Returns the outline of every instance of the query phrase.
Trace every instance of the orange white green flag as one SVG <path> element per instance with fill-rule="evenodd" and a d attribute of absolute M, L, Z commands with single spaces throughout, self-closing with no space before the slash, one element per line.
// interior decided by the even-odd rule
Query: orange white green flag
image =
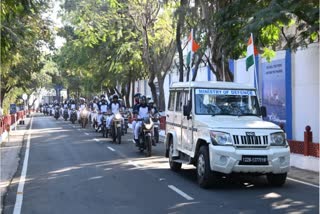
<path fill-rule="evenodd" d="M 254 55 L 258 55 L 258 51 L 257 50 L 254 46 L 253 41 L 253 37 L 251 33 L 249 40 L 247 44 L 247 48 L 246 63 L 246 71 L 250 71 L 248 70 L 255 64 Z"/>
<path fill-rule="evenodd" d="M 192 59 L 193 55 L 200 47 L 193 38 L 193 30 L 191 30 L 191 32 L 188 38 L 188 48 L 187 61 L 187 65 L 190 65 L 191 68 Z"/>

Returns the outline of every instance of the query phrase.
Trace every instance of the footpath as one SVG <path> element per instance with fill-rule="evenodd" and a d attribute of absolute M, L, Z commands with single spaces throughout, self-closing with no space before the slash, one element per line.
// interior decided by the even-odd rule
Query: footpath
<path fill-rule="evenodd" d="M 1 204 L 0 213 L 2 213 L 3 199 L 7 191 L 7 189 L 11 182 L 18 168 L 20 161 L 20 156 L 22 149 L 23 144 L 26 143 L 28 131 L 31 119 L 31 118 L 24 118 L 24 125 L 16 124 L 16 129 L 11 130 L 8 134 L 10 136 L 6 136 L 5 140 L 2 141 L 0 149 L 0 184 L 1 200 Z"/>

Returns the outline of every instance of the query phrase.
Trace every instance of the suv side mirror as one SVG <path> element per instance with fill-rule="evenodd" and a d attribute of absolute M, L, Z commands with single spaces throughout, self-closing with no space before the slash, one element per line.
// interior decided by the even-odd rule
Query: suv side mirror
<path fill-rule="evenodd" d="M 266 117 L 267 115 L 267 110 L 265 106 L 261 106 L 261 113 L 262 117 Z"/>

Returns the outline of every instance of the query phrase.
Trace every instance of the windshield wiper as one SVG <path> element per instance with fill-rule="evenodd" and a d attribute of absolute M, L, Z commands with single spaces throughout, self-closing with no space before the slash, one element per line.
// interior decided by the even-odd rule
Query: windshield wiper
<path fill-rule="evenodd" d="M 237 115 L 238 117 L 245 116 L 255 116 L 259 117 L 260 115 L 252 113 L 243 113 L 245 114 L 241 114 Z"/>
<path fill-rule="evenodd" d="M 212 114 L 211 116 L 223 115 L 224 116 L 239 116 L 235 114 L 229 114 L 219 113 L 217 114 Z"/>

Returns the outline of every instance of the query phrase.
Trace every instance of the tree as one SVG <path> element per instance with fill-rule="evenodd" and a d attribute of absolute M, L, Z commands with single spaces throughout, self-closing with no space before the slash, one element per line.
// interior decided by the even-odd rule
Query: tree
<path fill-rule="evenodd" d="M 140 77 L 144 76 L 144 69 L 141 62 L 141 50 L 140 52 L 141 43 L 130 20 L 126 18 L 123 14 L 126 9 L 125 6 L 120 6 L 118 2 L 114 1 L 97 2 L 95 1 L 84 1 L 72 2 L 66 1 L 64 7 L 66 11 L 64 18 L 69 24 L 60 31 L 59 35 L 65 37 L 67 42 L 57 54 L 56 61 L 66 80 L 65 85 L 71 89 L 72 85 L 67 82 L 79 79 L 76 90 L 81 91 L 88 95 L 88 90 L 93 93 L 96 93 L 102 89 L 106 90 L 108 94 L 112 94 L 116 91 L 126 99 L 127 105 L 129 105 L 130 84 Z M 116 89 L 118 85 L 122 86 L 120 90 Z M 89 82 L 91 87 L 87 87 Z"/>
<path fill-rule="evenodd" d="M 129 15 L 134 22 L 136 28 L 139 32 L 142 38 L 143 44 L 143 61 L 147 69 L 149 78 L 148 83 L 152 93 L 153 98 L 160 109 L 165 109 L 164 92 L 163 85 L 165 76 L 171 67 L 176 48 L 175 39 L 175 35 L 172 20 L 171 7 L 167 8 L 158 1 L 156 0 L 135 0 L 129 7 Z M 159 88 L 159 96 L 157 94 L 157 89 L 154 81 L 157 77 Z M 160 12 L 161 7 L 164 9 Z M 159 100 L 155 99 L 159 97 Z"/>
<path fill-rule="evenodd" d="M 47 2 L 41 1 L 12 1 L 6 0 L 1 2 L 1 83 L 1 93 L 0 97 L 1 105 L 3 105 L 6 95 L 14 89 L 20 88 L 25 89 L 27 84 L 31 79 L 32 74 L 40 71 L 43 65 L 41 62 L 41 51 L 40 49 L 45 43 L 50 41 L 51 35 L 49 30 L 47 27 L 48 23 L 47 20 L 42 19 L 41 14 L 48 6 Z"/>

